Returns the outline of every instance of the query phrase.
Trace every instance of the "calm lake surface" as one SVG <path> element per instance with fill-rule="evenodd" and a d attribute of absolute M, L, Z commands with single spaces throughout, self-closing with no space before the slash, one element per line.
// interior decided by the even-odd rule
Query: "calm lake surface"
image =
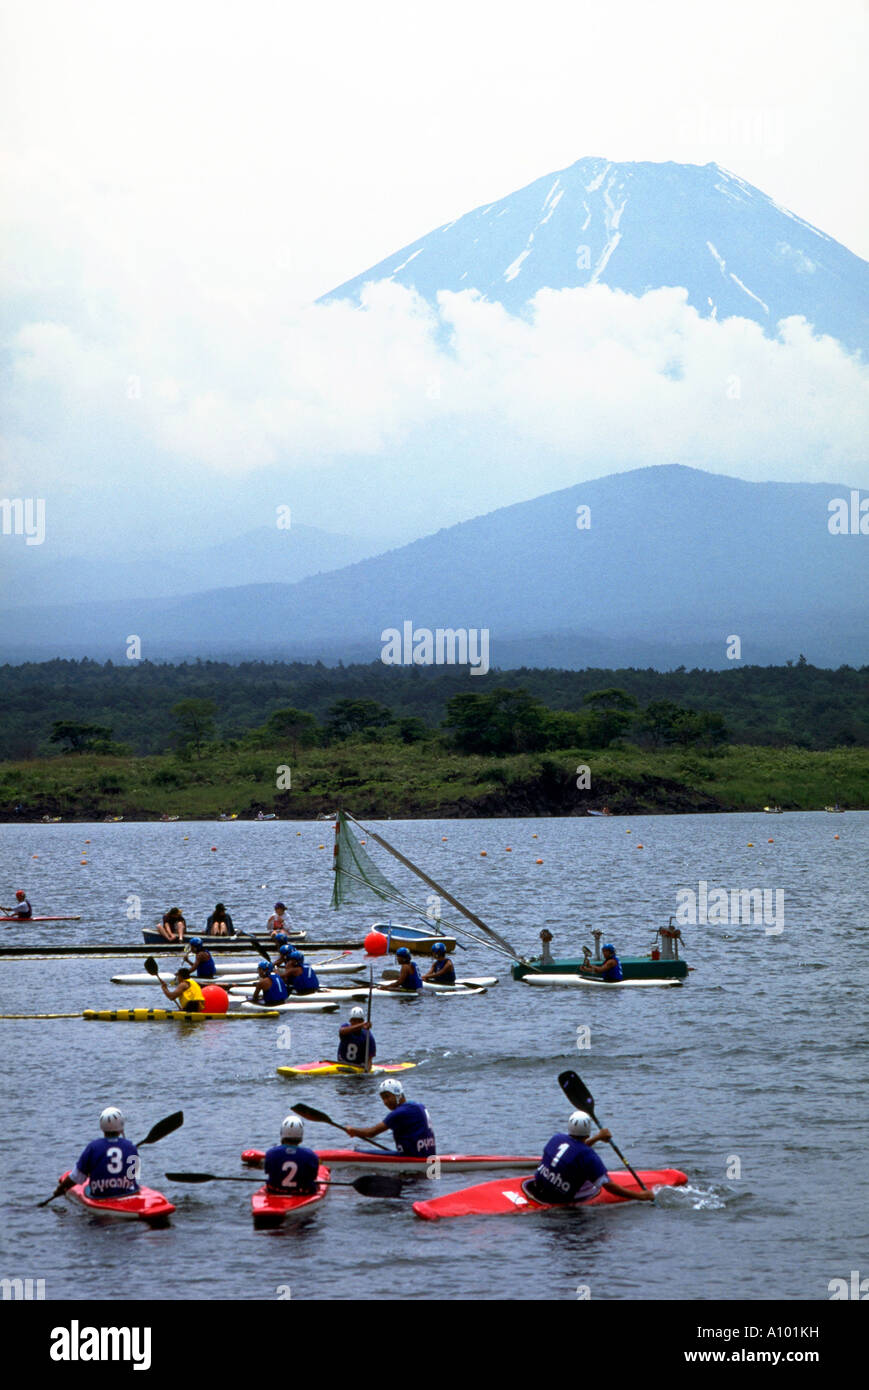
<path fill-rule="evenodd" d="M 371 823 L 526 955 L 535 954 L 542 926 L 554 932 L 554 954 L 577 955 L 599 925 L 624 955 L 648 952 L 655 930 L 676 913 L 678 890 L 716 887 L 782 890 L 783 931 L 743 923 L 684 925 L 685 957 L 694 969 L 683 989 L 591 992 L 527 988 L 510 980 L 507 960 L 475 944 L 455 954 L 459 974 L 498 974 L 499 985 L 478 998 L 374 1002 L 379 1059 L 414 1061 L 407 1094 L 429 1106 L 441 1151 L 539 1153 L 571 1110 L 555 1080 L 565 1067 L 579 1070 L 595 1095 L 598 1115 L 634 1166 L 683 1168 L 690 1187 L 663 1193 L 655 1204 L 425 1224 L 414 1217 L 409 1202 L 496 1176 L 452 1174 L 438 1183 L 410 1179 L 404 1200 L 372 1200 L 335 1188 L 304 1224 L 278 1234 L 253 1232 L 248 1187 L 236 1183 L 182 1188 L 164 1181 L 167 1168 L 241 1175 L 240 1150 L 272 1143 L 291 1104 L 304 1099 L 347 1123 L 370 1124 L 383 1114 L 374 1079 L 283 1080 L 276 1066 L 333 1056 L 341 1014 L 223 1025 L 101 1024 L 77 1020 L 3 1021 L 0 1275 L 45 1279 L 46 1298 L 275 1299 L 289 1287 L 293 1299 L 565 1299 L 587 1285 L 592 1299 L 827 1299 L 829 1281 L 866 1266 L 869 1217 L 866 991 L 869 812 L 572 819 Z M 260 931 L 277 897 L 287 902 L 292 920 L 318 938 L 359 940 L 381 909 L 331 911 L 331 823 L 172 823 L 1 827 L 3 902 L 25 887 L 37 913 L 81 912 L 82 923 L 0 927 L 1 941 L 135 942 L 168 906 L 180 905 L 197 931 L 218 898 L 226 902 L 238 926 Z M 170 1111 L 185 1110 L 184 1128 L 143 1153 L 143 1181 L 164 1191 L 178 1207 L 169 1230 L 101 1224 L 65 1201 L 34 1209 L 97 1130 L 98 1111 L 111 1102 L 124 1108 L 133 1140 Z M 114 987 L 111 974 L 142 969 L 137 960 L 3 961 L 4 1014 L 159 1004 L 158 990 Z M 340 1132 L 308 1124 L 305 1141 L 317 1148 L 342 1144 Z M 408 877 L 376 850 L 386 875 L 409 890 Z M 427 889 L 420 883 L 409 894 L 425 909 Z M 576 1047 L 579 1027 L 589 1028 L 588 1048 Z M 608 1166 L 621 1166 L 610 1149 L 600 1147 Z"/>

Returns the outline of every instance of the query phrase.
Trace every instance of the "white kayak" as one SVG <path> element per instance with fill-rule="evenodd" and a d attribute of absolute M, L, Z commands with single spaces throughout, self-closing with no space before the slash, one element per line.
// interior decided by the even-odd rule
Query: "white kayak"
<path fill-rule="evenodd" d="M 521 983 L 529 985 L 542 986 L 579 987 L 608 991 L 624 988 L 647 987 L 682 987 L 683 979 L 666 978 L 650 979 L 637 979 L 607 982 L 599 978 L 577 974 L 554 974 L 535 973 L 522 977 Z"/>
<path fill-rule="evenodd" d="M 403 991 L 374 987 L 372 997 L 380 999 L 417 999 L 421 993 L 430 993 L 442 997 L 472 997 L 487 992 L 485 987 L 475 986 L 452 986 L 424 985 L 423 991 Z M 351 987 L 349 988 L 330 988 L 318 991 L 311 995 L 301 995 L 301 999 L 313 998 L 324 1001 L 333 1001 L 337 1003 L 356 1002 L 366 1002 L 370 990 L 363 987 Z M 242 983 L 230 986 L 229 991 L 232 996 L 249 998 L 253 992 L 253 986 Z"/>
<path fill-rule="evenodd" d="M 338 1011 L 339 1005 L 338 1001 L 322 1000 L 316 997 L 305 996 L 294 1000 L 288 1000 L 279 1004 L 264 1004 L 254 1003 L 249 999 L 237 1000 L 233 997 L 233 1010 L 237 1009 L 242 1012 L 263 1013 L 277 1012 L 282 1013 L 333 1013 Z"/>

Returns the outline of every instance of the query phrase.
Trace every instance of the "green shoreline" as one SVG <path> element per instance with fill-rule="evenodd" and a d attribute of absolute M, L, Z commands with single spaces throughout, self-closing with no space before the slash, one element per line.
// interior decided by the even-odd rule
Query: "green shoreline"
<path fill-rule="evenodd" d="M 459 754 L 428 744 L 373 743 L 359 740 L 328 748 L 301 749 L 294 759 L 286 748 L 210 750 L 202 759 L 181 760 L 175 756 L 119 757 L 84 753 L 0 764 L 0 821 L 26 823 L 57 815 L 65 821 L 93 821 L 116 815 L 127 821 L 153 821 L 165 814 L 184 820 L 216 820 L 221 812 L 255 820 L 258 811 L 277 814 L 282 820 L 312 820 L 343 806 L 369 818 L 453 818 L 581 815 L 607 806 L 614 815 L 750 811 L 777 804 L 784 810 L 821 810 L 834 802 L 844 809 L 869 809 L 869 748 L 851 747 L 824 751 L 763 746 L 728 746 L 711 754 L 681 751 L 650 752 L 631 747 L 590 750 L 575 749 L 500 757 Z M 591 787 L 577 787 L 582 765 L 589 769 Z M 276 785 L 289 766 L 292 786 L 282 790 Z"/>

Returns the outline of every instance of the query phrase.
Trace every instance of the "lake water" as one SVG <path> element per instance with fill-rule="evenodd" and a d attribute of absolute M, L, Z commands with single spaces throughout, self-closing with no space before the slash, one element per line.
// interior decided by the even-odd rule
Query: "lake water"
<path fill-rule="evenodd" d="M 528 956 L 543 925 L 555 933 L 554 954 L 576 955 L 598 925 L 624 954 L 647 953 L 655 930 L 676 912 L 679 889 L 757 888 L 783 892 L 783 930 L 739 923 L 684 925 L 685 955 L 693 970 L 684 989 L 590 992 L 528 988 L 510 980 L 507 960 L 477 945 L 455 955 L 460 974 L 498 973 L 500 984 L 479 998 L 375 1002 L 374 1023 L 380 1060 L 413 1060 L 407 1093 L 429 1107 L 441 1151 L 539 1153 L 570 1112 L 555 1078 L 566 1067 L 580 1071 L 596 1097 L 598 1115 L 634 1166 L 683 1168 L 691 1182 L 647 1205 L 437 1223 L 419 1222 L 409 1202 L 495 1175 L 453 1174 L 439 1182 L 409 1180 L 405 1200 L 373 1200 L 336 1188 L 303 1225 L 280 1233 L 254 1233 L 245 1185 L 173 1186 L 162 1175 L 175 1167 L 242 1176 L 240 1149 L 275 1142 L 282 1117 L 302 1099 L 349 1123 L 372 1124 L 384 1113 L 373 1078 L 287 1082 L 275 1067 L 332 1055 L 342 1014 L 292 1019 L 289 1042 L 278 1021 L 199 1026 L 99 1024 L 75 1020 L 3 1022 L 1 1273 L 45 1279 L 47 1298 L 182 1298 L 298 1299 L 575 1299 L 581 1285 L 596 1299 L 827 1299 L 829 1282 L 867 1264 L 866 913 L 869 812 L 545 820 L 395 821 L 377 828 Z M 81 912 L 81 924 L 0 928 L 3 940 L 134 942 L 164 909 L 178 903 L 198 930 L 217 899 L 225 900 L 238 926 L 260 930 L 277 897 L 289 903 L 291 919 L 318 937 L 355 938 L 381 910 L 330 910 L 332 829 L 330 823 L 178 824 L 2 826 L 4 901 L 24 886 L 37 913 Z M 169 1230 L 101 1225 L 65 1202 L 34 1209 L 97 1131 L 97 1114 L 109 1102 L 122 1105 L 134 1140 L 170 1111 L 184 1108 L 185 1126 L 158 1146 L 142 1149 L 143 1181 L 164 1190 L 179 1208 Z M 157 990 L 113 987 L 109 975 L 142 966 L 105 960 L 3 961 L 3 1013 L 158 1004 Z M 340 1132 L 309 1124 L 305 1141 L 322 1148 L 342 1144 Z M 588 1047 L 577 1049 L 578 1028 L 588 1028 Z M 412 893 L 425 908 L 427 888 Z"/>

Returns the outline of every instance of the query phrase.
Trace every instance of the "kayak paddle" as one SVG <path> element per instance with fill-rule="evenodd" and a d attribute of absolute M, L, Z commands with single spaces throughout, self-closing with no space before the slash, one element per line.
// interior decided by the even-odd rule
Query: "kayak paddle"
<path fill-rule="evenodd" d="M 602 1127 L 594 1112 L 594 1099 L 585 1084 L 576 1072 L 568 1070 L 560 1074 L 558 1078 L 559 1085 L 574 1108 L 583 1111 L 588 1114 L 596 1125 Z M 642 1189 L 647 1191 L 646 1186 L 612 1139 L 609 1139 L 609 1144 Z"/>
<path fill-rule="evenodd" d="M 366 1174 L 351 1182 L 337 1181 L 317 1182 L 317 1186 L 332 1186 L 351 1187 L 363 1196 L 378 1197 L 397 1197 L 401 1195 L 402 1181 L 398 1176 L 391 1175 Z M 194 1172 L 170 1172 L 163 1175 L 169 1181 L 196 1184 L 213 1181 L 227 1181 L 259 1184 L 261 1180 L 239 1176 L 225 1176 Z M 303 1195 L 289 1193 L 286 1195 Z"/>
<path fill-rule="evenodd" d="M 367 1009 L 367 1022 L 365 1048 L 365 1065 L 364 1069 L 366 1073 L 370 1073 L 372 1062 L 370 1055 L 370 1036 L 372 1007 L 373 985 L 373 964 L 369 966 L 369 987 Z"/>
<path fill-rule="evenodd" d="M 339 1129 L 346 1133 L 349 1132 L 346 1127 L 336 1122 L 323 1112 L 302 1102 L 291 1107 L 292 1111 L 307 1120 L 328 1125 Z M 390 1154 L 394 1151 L 374 1139 L 367 1141 Z"/>
<path fill-rule="evenodd" d="M 184 1120 L 183 1111 L 178 1111 L 166 1117 L 154 1125 L 143 1140 L 138 1141 L 136 1148 L 155 1143 L 181 1127 Z M 36 1204 L 39 1207 L 43 1207 L 64 1193 L 57 1189 L 50 1197 Z"/>

